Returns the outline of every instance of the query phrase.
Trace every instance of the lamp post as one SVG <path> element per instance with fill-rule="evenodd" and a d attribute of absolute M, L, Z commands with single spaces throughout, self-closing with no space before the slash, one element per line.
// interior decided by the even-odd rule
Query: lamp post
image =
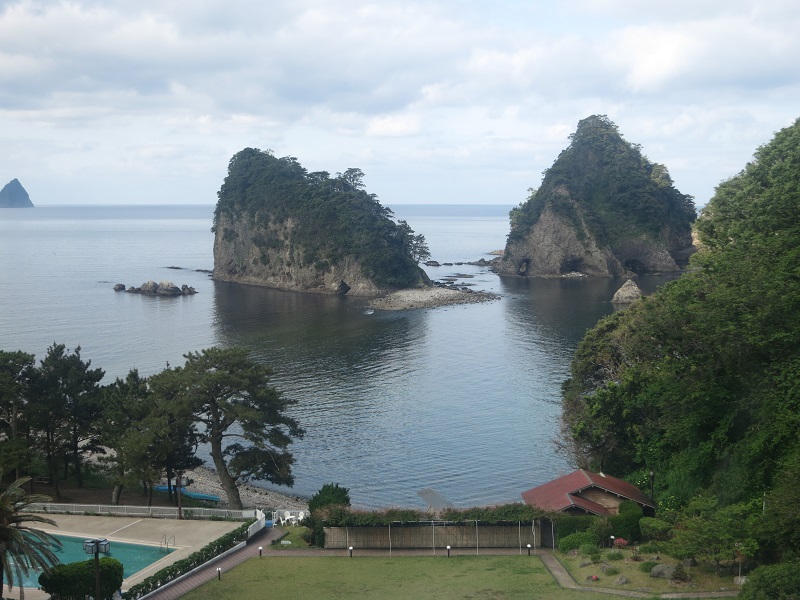
<path fill-rule="evenodd" d="M 95 600 L 101 600 L 100 576 L 99 559 L 99 552 L 108 553 L 110 549 L 110 544 L 107 539 L 86 539 L 83 543 L 84 552 L 87 554 L 94 554 L 95 564 Z"/>
<path fill-rule="evenodd" d="M 527 544 L 527 551 L 529 557 L 531 554 L 531 543 Z"/>

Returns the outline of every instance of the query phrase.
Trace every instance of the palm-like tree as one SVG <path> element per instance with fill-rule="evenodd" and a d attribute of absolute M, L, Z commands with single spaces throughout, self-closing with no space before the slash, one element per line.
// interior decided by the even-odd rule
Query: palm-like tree
<path fill-rule="evenodd" d="M 25 477 L 17 480 L 0 494 L 0 595 L 1 595 L 4 576 L 10 591 L 16 581 L 20 591 L 20 600 L 24 598 L 23 578 L 32 568 L 46 570 L 59 561 L 52 550 L 61 543 L 50 534 L 31 527 L 27 523 L 43 523 L 55 525 L 53 520 L 39 515 L 22 512 L 32 503 L 50 501 L 49 497 L 37 494 L 27 494 L 22 487 L 31 478 Z"/>

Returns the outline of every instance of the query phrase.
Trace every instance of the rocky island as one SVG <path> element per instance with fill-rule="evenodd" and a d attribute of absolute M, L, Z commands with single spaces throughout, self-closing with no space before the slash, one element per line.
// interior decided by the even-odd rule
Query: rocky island
<path fill-rule="evenodd" d="M 15 178 L 3 187 L 0 191 L 0 208 L 30 208 L 34 206 L 27 192 L 18 180 Z"/>
<path fill-rule="evenodd" d="M 220 189 L 214 217 L 214 279 L 294 291 L 369 297 L 382 296 L 401 289 L 427 289 L 433 285 L 418 263 L 430 256 L 423 236 L 415 234 L 405 221 L 394 222 L 390 209 L 381 206 L 376 196 L 364 190 L 363 173 L 358 169 L 349 169 L 333 177 L 327 172 L 309 172 L 293 157 L 276 158 L 272 152 L 249 148 L 238 152 L 230 161 L 227 175 Z"/>
<path fill-rule="evenodd" d="M 696 215 L 692 197 L 681 193 L 674 187 L 666 167 L 649 161 L 641 152 L 639 146 L 625 141 L 619 133 L 617 126 L 606 117 L 594 115 L 580 121 L 569 145 L 545 173 L 541 187 L 530 195 L 529 199 L 511 212 L 511 226 L 499 274 L 529 277 L 555 277 L 578 276 L 629 277 L 637 274 L 678 271 L 686 265 L 693 251 L 691 227 Z"/>

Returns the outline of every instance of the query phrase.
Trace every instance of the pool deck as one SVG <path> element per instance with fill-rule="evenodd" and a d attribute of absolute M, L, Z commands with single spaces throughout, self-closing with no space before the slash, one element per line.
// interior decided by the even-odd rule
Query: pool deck
<path fill-rule="evenodd" d="M 175 550 L 153 564 L 125 579 L 123 583 L 123 591 L 143 580 L 154 573 L 178 560 L 182 559 L 225 534 L 241 526 L 242 522 L 226 521 L 186 520 L 155 518 L 90 516 L 76 515 L 51 515 L 47 516 L 56 522 L 57 527 L 46 525 L 38 528 L 51 533 L 86 538 L 107 538 L 113 545 L 114 541 L 158 546 L 163 545 L 165 537 L 169 543 L 169 547 Z M 39 589 L 25 587 L 25 600 L 46 600 L 50 596 Z M 11 592 L 4 588 L 2 597 L 19 599 L 19 590 L 16 586 Z"/>

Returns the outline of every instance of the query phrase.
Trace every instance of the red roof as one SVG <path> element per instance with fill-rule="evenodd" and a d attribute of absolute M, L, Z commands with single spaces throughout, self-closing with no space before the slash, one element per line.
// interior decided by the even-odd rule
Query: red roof
<path fill-rule="evenodd" d="M 529 490 L 521 494 L 525 503 L 552 512 L 559 512 L 575 507 L 597 515 L 609 515 L 608 510 L 599 504 L 580 496 L 581 491 L 591 488 L 598 488 L 617 496 L 634 501 L 644 506 L 654 508 L 653 503 L 634 485 L 609 475 L 593 473 L 585 470 L 579 470 Z"/>

